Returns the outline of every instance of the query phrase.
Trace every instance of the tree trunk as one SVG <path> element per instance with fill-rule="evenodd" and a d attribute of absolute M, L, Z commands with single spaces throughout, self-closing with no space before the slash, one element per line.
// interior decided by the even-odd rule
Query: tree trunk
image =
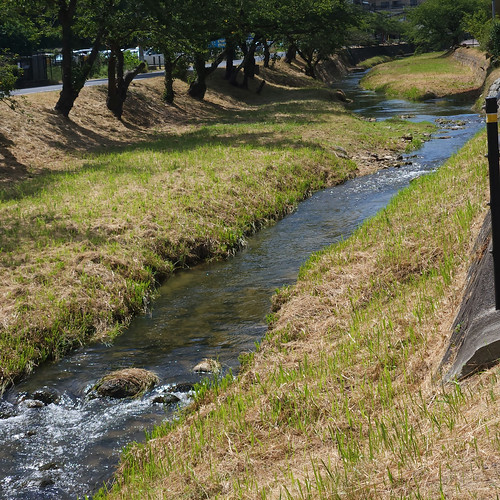
<path fill-rule="evenodd" d="M 270 62 L 270 48 L 271 44 L 268 44 L 266 39 L 264 42 L 264 68 L 269 68 Z"/>
<path fill-rule="evenodd" d="M 314 79 L 316 79 L 316 73 L 315 69 L 319 61 L 319 60 L 314 61 L 314 54 L 307 54 L 302 51 L 298 49 L 297 48 L 297 52 L 299 55 L 304 61 L 306 63 L 305 72 L 306 75 Z"/>
<path fill-rule="evenodd" d="M 113 47 L 111 47 L 109 56 L 108 61 L 108 86 L 106 104 L 108 109 L 112 111 L 116 116 L 115 110 L 119 107 L 118 100 L 119 102 L 118 94 L 116 72 L 117 74 L 118 57 L 116 49 Z M 118 48 L 118 52 L 122 53 L 121 52 Z"/>
<path fill-rule="evenodd" d="M 306 65 L 305 72 L 306 76 L 308 76 L 314 79 L 316 79 L 316 77 L 314 67 L 309 61 L 306 61 Z"/>
<path fill-rule="evenodd" d="M 62 30 L 62 54 L 63 58 L 62 65 L 62 80 L 63 86 L 58 100 L 55 106 L 56 111 L 67 118 L 73 106 L 75 101 L 84 85 L 95 61 L 99 53 L 98 50 L 104 29 L 102 23 L 96 36 L 91 53 L 86 58 L 80 67 L 76 67 L 73 63 L 73 55 L 72 51 L 73 35 L 72 25 L 76 8 L 77 0 L 70 0 L 68 5 L 64 0 L 59 0 L 59 6 L 58 17 Z"/>
<path fill-rule="evenodd" d="M 199 53 L 195 55 L 194 67 L 197 76 L 195 81 L 191 83 L 188 93 L 191 97 L 202 100 L 204 97 L 207 89 L 206 80 L 207 76 L 214 72 L 227 55 L 227 51 L 224 49 L 215 59 L 208 69 L 206 66 L 205 57 Z"/>
<path fill-rule="evenodd" d="M 62 31 L 62 89 L 58 100 L 55 106 L 56 111 L 67 118 L 72 107 L 77 96 L 73 89 L 73 71 L 72 52 L 73 32 L 72 27 L 73 19 L 76 7 L 76 0 L 70 0 L 69 5 L 63 0 L 59 0 L 58 18 Z"/>
<path fill-rule="evenodd" d="M 164 85 L 163 100 L 169 104 L 173 104 L 175 95 L 173 88 L 173 72 L 175 64 L 172 59 L 171 55 L 164 51 L 164 64 L 165 70 Z"/>
<path fill-rule="evenodd" d="M 232 73 L 234 72 L 234 66 L 235 50 L 234 43 L 231 41 L 227 40 L 226 51 L 226 67 L 225 74 L 224 78 L 227 80 L 231 80 Z"/>
<path fill-rule="evenodd" d="M 108 64 L 108 94 L 106 102 L 108 109 L 120 120 L 123 113 L 123 105 L 127 97 L 128 89 L 132 81 L 145 66 L 145 62 L 141 62 L 133 71 L 127 71 L 124 75 L 124 56 L 119 46 L 113 45 L 111 48 L 111 52 Z"/>
<path fill-rule="evenodd" d="M 235 86 L 239 86 L 237 80 L 238 75 L 242 68 L 244 71 L 244 75 L 243 82 L 241 87 L 247 89 L 248 87 L 248 79 L 254 78 L 255 74 L 255 53 L 258 37 L 255 37 L 250 46 L 247 46 L 246 42 L 241 42 L 240 47 L 244 55 L 243 61 L 239 65 L 233 72 L 230 81 L 231 84 Z"/>
<path fill-rule="evenodd" d="M 196 74 L 196 78 L 191 84 L 188 91 L 189 95 L 194 98 L 201 100 L 203 100 L 207 89 L 206 82 L 206 74 L 205 59 L 200 53 L 195 55 L 194 67 Z"/>
<path fill-rule="evenodd" d="M 248 89 L 248 80 L 254 78 L 256 69 L 255 54 L 257 43 L 258 38 L 256 36 L 248 48 L 248 52 L 245 56 L 244 61 L 244 73 L 243 88 Z"/>
<path fill-rule="evenodd" d="M 285 62 L 289 64 L 291 64 L 295 58 L 296 56 L 297 50 L 294 44 L 290 44 L 286 52 L 285 58 Z"/>

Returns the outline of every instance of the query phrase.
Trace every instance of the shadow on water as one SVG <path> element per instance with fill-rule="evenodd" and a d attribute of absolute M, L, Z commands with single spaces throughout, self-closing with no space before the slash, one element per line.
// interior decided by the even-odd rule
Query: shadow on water
<path fill-rule="evenodd" d="M 116 339 L 113 346 L 98 344 L 85 347 L 57 363 L 45 365 L 33 376 L 10 391 L 0 403 L 0 497 L 12 499 L 74 498 L 93 491 L 111 476 L 119 458 L 119 451 L 127 442 L 144 439 L 144 430 L 172 416 L 174 409 L 188 402 L 187 394 L 173 390 L 181 400 L 173 406 L 152 403 L 158 392 L 171 390 L 175 384 L 197 382 L 201 377 L 192 372 L 193 366 L 204 357 L 219 358 L 225 373 L 238 371 L 238 354 L 254 349 L 254 343 L 261 339 L 266 329 L 265 317 L 270 307 L 270 298 L 275 289 L 294 282 L 301 265 L 311 253 L 347 237 L 365 220 L 386 205 L 394 194 L 416 177 L 435 169 L 482 127 L 482 119 L 458 104 L 441 102 L 419 103 L 391 100 L 360 90 L 357 86 L 358 76 L 350 76 L 345 83 L 346 92 L 354 100 L 353 109 L 378 119 L 410 114 L 412 120 L 434 120 L 437 116 L 456 117 L 466 124 L 437 133 L 450 138 L 430 140 L 410 160 L 411 164 L 399 169 L 392 168 L 319 192 L 301 204 L 295 212 L 251 238 L 243 250 L 228 261 L 202 265 L 176 275 L 165 284 L 151 311 L 135 319 L 125 333 Z M 95 381 L 110 370 L 130 366 L 151 369 L 158 374 L 162 385 L 141 399 L 124 401 L 86 400 L 85 393 Z M 42 407 L 32 408 L 28 396 L 42 386 L 58 393 L 59 401 Z"/>

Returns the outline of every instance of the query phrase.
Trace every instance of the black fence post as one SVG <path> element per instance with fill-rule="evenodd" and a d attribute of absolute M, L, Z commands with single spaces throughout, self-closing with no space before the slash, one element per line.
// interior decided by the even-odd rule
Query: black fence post
<path fill-rule="evenodd" d="M 498 106 L 496 97 L 488 97 L 486 100 L 486 114 L 487 128 L 488 150 L 489 173 L 490 187 L 490 203 L 492 226 L 493 269 L 494 273 L 495 295 L 495 304 L 496 310 L 500 310 L 500 178 L 499 155 L 498 128 Z"/>

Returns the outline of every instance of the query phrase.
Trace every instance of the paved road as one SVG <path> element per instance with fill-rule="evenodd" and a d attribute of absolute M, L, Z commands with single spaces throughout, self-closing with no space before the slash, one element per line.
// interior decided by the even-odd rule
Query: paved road
<path fill-rule="evenodd" d="M 38 93 L 42 92 L 59 91 L 62 89 L 62 84 L 55 85 L 51 85 L 38 87 L 27 88 L 23 89 L 18 89 L 11 92 L 11 95 L 24 95 Z M 164 76 L 164 71 L 155 71 L 137 75 L 135 79 L 144 79 Z M 85 86 L 90 86 L 103 85 L 107 84 L 107 79 L 97 79 L 93 80 L 88 80 L 85 84 Z"/>
<path fill-rule="evenodd" d="M 11 95 L 24 95 L 44 92 L 59 91 L 63 88 L 61 83 L 56 85 L 52 85 L 28 88 L 21 89 L 17 89 L 11 92 Z M 164 76 L 164 71 L 153 71 L 146 73 L 142 73 L 136 76 L 135 79 L 145 79 Z M 94 80 L 89 80 L 84 84 L 87 86 L 106 85 L 108 80 L 106 79 L 96 79 Z M 263 56 L 257 56 L 255 61 L 259 62 L 263 60 Z M 226 63 L 224 60 L 219 66 L 219 68 L 224 68 Z M 236 65 L 240 64 L 243 60 L 235 60 L 234 63 Z M 283 57 L 285 53 L 283 52 L 278 52 L 279 57 Z M 191 66 L 188 70 L 192 70 Z M 208 63 L 207 67 L 211 65 Z"/>

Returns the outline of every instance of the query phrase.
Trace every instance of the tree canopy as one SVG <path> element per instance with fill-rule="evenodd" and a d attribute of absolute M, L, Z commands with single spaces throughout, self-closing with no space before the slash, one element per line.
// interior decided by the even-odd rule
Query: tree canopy
<path fill-rule="evenodd" d="M 445 49 L 458 45 L 467 36 L 467 19 L 481 11 L 486 12 L 491 12 L 491 2 L 487 0 L 427 0 L 417 7 L 409 11 L 407 16 L 409 23 L 408 36 L 415 44 L 424 49 Z"/>
<path fill-rule="evenodd" d="M 135 0 L 1 0 L 0 5 L 7 14 L 0 23 L 0 42 L 12 53 L 26 54 L 49 46 L 58 47 L 62 55 L 62 71 L 63 89 L 55 109 L 65 116 L 68 115 L 101 49 L 108 51 L 109 77 L 108 106 L 119 117 L 128 86 L 123 68 L 122 52 L 124 48 L 137 45 L 154 48 L 165 55 L 165 99 L 171 103 L 174 98 L 172 82 L 175 68 L 181 59 L 193 65 L 194 76 L 189 93 L 194 97 L 203 98 L 206 88 L 205 78 L 225 58 L 227 62 L 226 77 L 234 84 L 244 87 L 255 72 L 255 53 L 263 49 L 269 61 L 269 47 L 273 44 L 291 48 L 305 60 L 307 74 L 314 77 L 317 64 L 344 44 L 348 30 L 358 22 L 358 16 L 352 3 L 347 0 Z M 83 44 L 93 50 L 82 60 L 75 58 L 73 51 Z M 234 68 L 233 62 L 238 56 L 243 62 Z M 215 45 L 213 41 L 224 38 L 225 44 Z"/>

